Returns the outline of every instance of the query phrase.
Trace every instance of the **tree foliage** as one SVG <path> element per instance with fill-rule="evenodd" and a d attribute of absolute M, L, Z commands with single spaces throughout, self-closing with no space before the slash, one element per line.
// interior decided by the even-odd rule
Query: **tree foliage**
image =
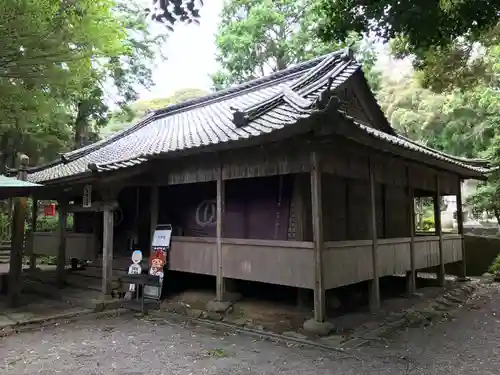
<path fill-rule="evenodd" d="M 498 92 L 488 87 L 480 86 L 468 91 L 462 91 L 456 90 L 450 93 L 438 94 L 421 87 L 415 77 L 405 77 L 399 81 L 384 81 L 378 95 L 379 102 L 390 122 L 400 133 L 409 138 L 421 141 L 431 147 L 459 156 L 474 158 L 489 148 L 493 139 L 500 131 L 500 98 Z"/>
<path fill-rule="evenodd" d="M 138 97 L 137 89 L 142 86 L 149 87 L 153 84 L 151 74 L 151 63 L 160 50 L 160 47 L 167 35 L 163 34 L 155 35 L 151 33 L 145 15 L 140 6 L 134 3 L 119 3 L 114 8 L 114 14 L 125 32 L 121 45 L 120 55 L 110 55 L 95 61 L 93 73 L 76 94 L 74 98 L 74 109 L 76 113 L 74 122 L 75 148 L 95 140 L 100 128 L 107 124 L 110 114 L 109 107 L 107 101 L 117 105 L 126 111 L 128 103 L 135 101 Z"/>
<path fill-rule="evenodd" d="M 442 90 L 459 86 L 467 87 L 488 76 L 489 65 L 482 53 L 480 47 L 488 47 L 499 42 L 499 26 L 498 15 L 500 11 L 500 1 L 464 0 L 456 1 L 450 0 L 430 1 L 396 1 L 392 0 L 376 1 L 352 0 L 313 0 L 314 13 L 320 18 L 319 33 L 325 41 L 344 39 L 350 32 L 369 33 L 384 42 L 392 42 L 393 50 L 397 57 L 411 56 L 417 69 L 425 73 L 420 77 L 424 85 L 435 90 Z"/>
<path fill-rule="evenodd" d="M 466 90 L 455 89 L 451 91 L 438 94 L 420 86 L 418 74 L 408 76 L 396 81 L 387 78 L 383 80 L 378 95 L 379 102 L 389 120 L 399 133 L 432 147 L 457 156 L 472 158 L 482 158 L 489 161 L 493 167 L 500 168 L 500 93 L 498 86 L 500 55 L 494 53 L 498 47 L 493 45 L 487 53 L 491 58 L 491 78 L 486 82 L 475 85 Z M 490 174 L 487 181 L 480 184 L 475 192 L 466 199 L 472 207 L 474 215 L 479 218 L 485 214 L 500 220 L 500 174 L 497 170 Z"/>
<path fill-rule="evenodd" d="M 109 104 L 113 103 L 123 107 L 127 103 L 136 99 L 138 86 L 151 84 L 151 68 L 149 64 L 157 54 L 157 48 L 166 35 L 152 35 L 147 26 L 147 15 L 139 5 L 111 0 L 85 0 L 75 1 L 43 0 L 35 2 L 28 0 L 0 0 L 0 40 L 2 44 L 0 56 L 0 164 L 2 168 L 14 165 L 17 153 L 27 153 L 34 164 L 52 160 L 59 153 L 96 139 L 98 129 L 109 120 Z"/>
<path fill-rule="evenodd" d="M 53 157 L 66 146 L 65 142 L 69 137 L 70 130 L 68 122 L 70 117 L 68 99 L 93 73 L 92 61 L 107 56 L 118 56 L 122 48 L 120 41 L 124 34 L 120 23 L 113 14 L 113 2 L 109 0 L 85 0 L 77 2 L 46 0 L 35 2 L 28 0 L 2 0 L 0 4 L 0 38 L 2 45 L 0 56 L 0 142 L 2 157 L 2 168 L 6 164 L 12 165 L 16 154 L 21 151 L 30 154 L 34 162 Z"/>
<path fill-rule="evenodd" d="M 324 42 L 315 37 L 315 30 L 320 18 L 310 11 L 309 2 L 304 0 L 231 0 L 224 4 L 216 37 L 217 51 L 217 60 L 222 68 L 212 76 L 213 84 L 215 89 L 221 89 L 233 84 L 239 83 L 263 76 L 269 73 L 284 69 L 294 64 L 334 51 L 349 43 L 359 42 L 359 35 L 351 33 L 344 38 Z M 358 51 L 367 52 L 366 46 L 358 44 Z"/>
<path fill-rule="evenodd" d="M 152 8 L 146 8 L 146 12 L 156 21 L 165 24 L 168 29 L 173 30 L 173 26 L 178 23 L 187 23 L 198 22 L 199 14 L 199 8 L 203 5 L 203 1 L 199 0 L 198 5 L 195 0 L 152 0 Z"/>

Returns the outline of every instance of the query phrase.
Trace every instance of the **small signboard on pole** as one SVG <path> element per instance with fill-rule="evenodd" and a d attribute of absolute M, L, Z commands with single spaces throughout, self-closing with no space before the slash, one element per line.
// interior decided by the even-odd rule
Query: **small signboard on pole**
<path fill-rule="evenodd" d="M 172 228 L 170 224 L 158 224 L 154 232 L 151 247 L 151 251 L 149 259 L 149 275 L 158 276 L 160 281 L 160 286 L 155 286 L 145 285 L 144 290 L 144 296 L 150 299 L 158 300 L 161 298 L 164 275 L 164 272 L 167 268 L 168 257 L 171 241 Z"/>

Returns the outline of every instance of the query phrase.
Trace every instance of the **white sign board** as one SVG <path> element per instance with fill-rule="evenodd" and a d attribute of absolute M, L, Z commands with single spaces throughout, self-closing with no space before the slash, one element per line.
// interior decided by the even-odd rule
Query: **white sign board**
<path fill-rule="evenodd" d="M 167 249 L 170 245 L 172 229 L 158 229 L 154 231 L 154 233 L 152 243 L 152 247 L 167 247 Z"/>

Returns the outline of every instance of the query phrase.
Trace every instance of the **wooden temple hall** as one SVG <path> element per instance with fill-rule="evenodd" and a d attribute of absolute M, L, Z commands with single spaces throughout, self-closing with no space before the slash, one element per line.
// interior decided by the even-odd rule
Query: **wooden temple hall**
<path fill-rule="evenodd" d="M 110 295 L 113 268 L 128 268 L 132 251 L 137 248 L 148 254 L 152 233 L 157 224 L 172 224 L 173 234 L 168 261 L 168 270 L 215 276 L 217 301 L 224 302 L 227 280 L 247 280 L 314 290 L 314 320 L 326 321 L 325 292 L 331 289 L 365 281 L 370 285 L 370 305 L 375 311 L 380 305 L 379 277 L 406 273 L 410 292 L 414 291 L 416 270 L 437 267 L 443 283 L 445 265 L 466 259 L 462 234 L 461 183 L 464 179 L 483 179 L 485 170 L 465 160 L 425 147 L 397 134 L 388 122 L 369 88 L 360 66 L 348 50 L 342 50 L 238 86 L 152 112 L 134 125 L 103 140 L 65 154 L 51 164 L 27 169 L 28 181 L 44 184 L 35 199 L 58 199 L 61 226 L 60 233 L 31 233 L 27 251 L 36 254 L 59 253 L 59 259 L 79 258 L 103 262 L 103 292 Z M 417 233 L 415 223 L 414 201 L 416 197 L 434 197 L 436 232 Z M 441 227 L 440 196 L 456 195 L 458 231 L 444 234 Z M 74 231 L 66 231 L 65 219 L 68 212 L 74 212 Z M 91 207 L 82 207 L 83 192 L 91 193 Z"/>

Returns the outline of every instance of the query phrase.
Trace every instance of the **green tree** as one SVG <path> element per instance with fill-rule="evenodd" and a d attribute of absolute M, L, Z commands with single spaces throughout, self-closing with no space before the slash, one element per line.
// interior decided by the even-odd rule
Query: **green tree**
<path fill-rule="evenodd" d="M 0 53 L 0 150 L 2 157 L 2 169 L 7 164 L 12 166 L 18 152 L 27 152 L 35 161 L 53 156 L 55 149 L 64 149 L 63 143 L 68 134 L 67 121 L 68 99 L 92 73 L 92 61 L 103 56 L 119 55 L 122 47 L 120 42 L 123 36 L 121 25 L 112 12 L 114 2 L 110 0 L 84 0 L 77 2 L 62 2 L 54 0 L 44 0 L 36 3 L 28 0 L 0 0 L 0 22 L 2 49 Z"/>
<path fill-rule="evenodd" d="M 350 34 L 345 38 L 323 42 L 315 37 L 315 30 L 319 20 L 317 16 L 309 11 L 309 3 L 304 0 L 229 0 L 223 7 L 221 19 L 216 36 L 217 52 L 217 60 L 221 66 L 221 70 L 211 76 L 215 90 L 263 76 L 268 73 L 284 69 L 294 64 L 328 53 L 345 46 L 345 42 L 356 42 L 360 40 L 358 34 Z M 370 63 L 374 62 L 373 58 Z"/>
<path fill-rule="evenodd" d="M 99 129 L 106 125 L 110 117 L 110 111 L 107 102 L 112 102 L 122 108 L 125 112 L 129 111 L 126 105 L 138 99 L 137 89 L 141 86 L 149 88 L 152 84 L 152 63 L 160 51 L 160 47 L 165 40 L 166 34 L 152 34 L 147 21 L 147 16 L 139 5 L 134 3 L 118 3 L 113 10 L 113 14 L 120 23 L 125 33 L 122 43 L 122 48 L 120 55 L 113 55 L 102 57 L 94 61 L 93 73 L 73 98 L 75 115 L 74 126 L 74 143 L 76 148 L 96 140 Z"/>
<path fill-rule="evenodd" d="M 323 40 L 328 41 L 342 40 L 351 32 L 370 33 L 384 42 L 392 42 L 393 50 L 397 57 L 412 56 L 415 68 L 425 73 L 420 77 L 424 85 L 435 90 L 441 90 L 459 86 L 467 87 L 488 76 L 489 66 L 481 51 L 481 46 L 488 47 L 499 42 L 499 25 L 498 16 L 500 9 L 500 1 L 464 0 L 459 1 L 445 0 L 431 2 L 421 1 L 404 1 L 386 0 L 382 1 L 344 0 L 333 1 L 327 0 L 313 0 L 313 10 L 320 20 L 319 25 L 319 33 Z"/>
<path fill-rule="evenodd" d="M 417 78 L 411 76 L 403 78 L 399 81 L 383 80 L 378 95 L 379 102 L 389 120 L 399 133 L 429 146 L 453 155 L 471 158 L 481 158 L 490 162 L 493 167 L 500 167 L 499 147 L 500 125 L 500 92 L 488 86 L 476 86 L 466 91 L 456 90 L 446 93 L 438 94 L 420 86 Z M 500 181 L 498 172 L 493 172 L 487 181 L 479 185 L 478 189 L 468 198 L 468 202 L 472 207 L 476 217 L 480 217 L 485 213 L 492 217 L 499 218 L 500 206 Z"/>

